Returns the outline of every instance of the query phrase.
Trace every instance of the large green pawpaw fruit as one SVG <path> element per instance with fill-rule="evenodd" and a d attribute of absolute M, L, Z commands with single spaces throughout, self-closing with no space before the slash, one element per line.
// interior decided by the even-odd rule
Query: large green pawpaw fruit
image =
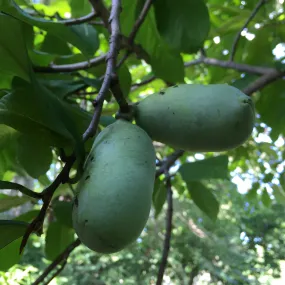
<path fill-rule="evenodd" d="M 93 146 L 84 166 L 84 174 L 78 184 L 76 197 L 73 204 L 73 211 L 72 216 L 73 222 L 73 226 L 80 240 L 89 248 L 99 253 L 113 253 L 121 250 L 133 242 L 138 238 L 146 224 L 150 211 L 155 178 L 155 174 L 156 168 L 155 163 L 156 157 L 154 148 L 151 140 L 144 130 L 133 124 L 124 120 L 118 120 L 104 129 L 97 137 L 94 142 Z"/>
<path fill-rule="evenodd" d="M 215 152 L 224 151 L 235 148 L 244 143 L 252 133 L 255 117 L 254 105 L 250 97 L 246 95 L 236 88 L 225 84 L 207 85 L 194 85 L 182 84 L 168 88 L 161 92 L 150 95 L 134 106 L 135 119 L 138 126 L 144 129 L 153 140 L 163 143 L 175 148 L 196 152 Z"/>

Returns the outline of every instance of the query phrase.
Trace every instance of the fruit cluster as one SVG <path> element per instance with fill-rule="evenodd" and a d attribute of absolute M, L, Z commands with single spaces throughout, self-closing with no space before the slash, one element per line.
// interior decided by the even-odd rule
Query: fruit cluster
<path fill-rule="evenodd" d="M 253 130 L 255 115 L 252 99 L 234 87 L 222 84 L 210 85 L 196 85 L 180 84 L 151 95 L 134 106 L 134 116 L 136 125 L 127 120 L 119 119 L 107 127 L 97 136 L 84 167 L 84 173 L 78 184 L 73 206 L 73 222 L 74 228 L 80 240 L 89 248 L 99 253 L 111 253 L 119 251 L 135 241 L 139 237 L 147 222 L 151 207 L 156 168 L 156 156 L 153 141 L 158 141 L 174 148 L 195 152 L 219 152 L 228 150 L 238 147 L 248 139 Z"/>

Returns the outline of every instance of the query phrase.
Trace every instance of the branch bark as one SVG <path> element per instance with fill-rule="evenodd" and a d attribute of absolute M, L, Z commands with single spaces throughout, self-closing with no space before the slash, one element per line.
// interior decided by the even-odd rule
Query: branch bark
<path fill-rule="evenodd" d="M 87 138 L 94 136 L 96 132 L 99 122 L 99 118 L 98 114 L 101 114 L 102 109 L 104 100 L 107 92 L 110 87 L 112 77 L 115 72 L 117 55 L 118 55 L 120 42 L 120 29 L 119 16 L 121 8 L 121 0 L 113 0 L 109 22 L 111 27 L 110 48 L 106 58 L 107 64 L 106 70 L 103 82 L 100 90 L 97 97 L 94 102 L 94 105 L 98 110 L 94 113 L 93 118 L 89 126 L 84 134 L 84 137 Z M 92 2 L 100 3 L 101 1 L 92 0 Z"/>
<path fill-rule="evenodd" d="M 234 59 L 235 54 L 237 49 L 238 43 L 240 39 L 242 31 L 247 27 L 250 22 L 255 16 L 261 7 L 265 4 L 267 0 L 260 0 L 257 4 L 256 6 L 252 12 L 250 16 L 245 23 L 241 29 L 236 36 L 234 41 L 233 44 L 231 53 L 230 57 L 230 61 L 233 61 Z"/>
<path fill-rule="evenodd" d="M 275 81 L 283 76 L 285 76 L 285 72 L 277 71 L 279 70 L 275 70 L 267 74 L 265 74 L 257 79 L 242 91 L 249 96 L 251 95 L 255 92 L 260 90 L 262 89 L 269 84 Z"/>
<path fill-rule="evenodd" d="M 36 199 L 41 199 L 43 194 L 35 192 L 29 189 L 24 186 L 17 183 L 5 181 L 0 181 L 0 190 L 8 189 L 12 190 L 16 190 L 20 192 L 25 195 L 29 196 Z"/>
<path fill-rule="evenodd" d="M 140 14 L 134 25 L 132 30 L 128 38 L 129 44 L 131 45 L 133 44 L 138 31 L 139 31 L 139 29 L 143 23 L 147 15 L 147 14 L 151 7 L 153 0 L 146 0 L 146 1 Z"/>
<path fill-rule="evenodd" d="M 33 285 L 37 285 L 44 281 L 45 279 L 53 269 L 54 269 L 59 265 L 62 263 L 63 263 L 60 271 L 57 271 L 58 274 L 63 268 L 66 262 L 68 257 L 73 250 L 82 243 L 81 242 L 79 239 L 77 239 L 72 243 L 55 259 L 45 270 L 32 284 Z M 55 277 L 55 276 L 56 275 L 52 276 Z"/>
<path fill-rule="evenodd" d="M 106 59 L 107 54 L 102 55 L 94 58 L 88 61 L 85 61 L 72 64 L 58 65 L 53 64 L 49 66 L 34 66 L 33 68 L 35 72 L 46 73 L 52 73 L 67 72 L 71 72 L 81 70 L 85 70 L 95 66 L 97 66 L 104 63 Z"/>
<path fill-rule="evenodd" d="M 177 159 L 182 156 L 185 152 L 184 150 L 177 150 L 170 155 L 163 161 L 161 166 L 156 172 L 156 178 L 158 177 L 167 171 L 168 171 L 170 167 L 174 164 Z"/>
<path fill-rule="evenodd" d="M 161 285 L 163 280 L 164 273 L 167 265 L 167 261 L 169 253 L 170 247 L 171 236 L 172 226 L 173 206 L 171 179 L 168 174 L 169 173 L 166 173 L 167 177 L 166 180 L 167 194 L 167 198 L 168 206 L 166 218 L 166 231 L 165 235 L 163 251 L 162 258 L 159 269 L 157 279 L 156 285 Z"/>
<path fill-rule="evenodd" d="M 92 12 L 87 15 L 83 16 L 79 18 L 64 20 L 58 22 L 68 26 L 73 25 L 77 25 L 88 22 L 93 19 L 97 16 L 98 16 L 94 10 Z"/>
<path fill-rule="evenodd" d="M 188 67 L 203 63 L 207 65 L 216 66 L 218 66 L 224 68 L 233 69 L 239 71 L 248 73 L 261 75 L 269 73 L 275 71 L 275 69 L 274 68 L 270 68 L 258 66 L 255 66 L 244 64 L 232 62 L 220 60 L 213 58 L 202 57 L 202 58 L 188 62 L 186 62 L 183 66 Z"/>

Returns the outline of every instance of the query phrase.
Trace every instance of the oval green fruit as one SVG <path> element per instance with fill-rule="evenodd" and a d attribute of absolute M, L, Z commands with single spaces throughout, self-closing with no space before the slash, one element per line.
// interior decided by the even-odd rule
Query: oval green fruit
<path fill-rule="evenodd" d="M 196 152 L 215 152 L 224 151 L 235 148 L 245 142 L 251 134 L 253 129 L 255 117 L 254 105 L 250 97 L 246 95 L 236 88 L 225 84 L 205 85 L 194 85 L 182 84 L 168 88 L 164 91 L 150 95 L 134 106 L 135 119 L 138 126 L 144 129 L 153 140 L 163 143 L 175 148 Z"/>
<path fill-rule="evenodd" d="M 133 124 L 127 121 L 120 119 L 107 127 L 98 135 L 94 142 L 93 146 L 84 166 L 84 173 L 78 184 L 76 197 L 74 201 L 72 217 L 73 221 L 73 226 L 80 240 L 89 248 L 99 253 L 113 253 L 121 250 L 133 242 L 138 238 L 146 224 L 149 216 L 152 200 L 152 195 L 154 186 L 156 167 L 155 162 L 156 158 L 155 151 L 151 140 L 144 130 Z"/>

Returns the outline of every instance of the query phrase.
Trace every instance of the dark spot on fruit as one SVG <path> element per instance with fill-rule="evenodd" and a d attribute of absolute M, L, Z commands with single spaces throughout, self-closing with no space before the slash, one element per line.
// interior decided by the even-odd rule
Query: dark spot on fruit
<path fill-rule="evenodd" d="M 89 179 L 90 178 L 89 174 L 85 179 L 85 181 Z"/>
<path fill-rule="evenodd" d="M 91 157 L 91 161 L 95 160 L 94 159 L 94 157 Z"/>
<path fill-rule="evenodd" d="M 160 95 L 164 95 L 166 93 L 164 91 L 160 91 L 159 93 Z"/>
<path fill-rule="evenodd" d="M 175 112 L 173 112 L 173 115 L 175 115 Z"/>

